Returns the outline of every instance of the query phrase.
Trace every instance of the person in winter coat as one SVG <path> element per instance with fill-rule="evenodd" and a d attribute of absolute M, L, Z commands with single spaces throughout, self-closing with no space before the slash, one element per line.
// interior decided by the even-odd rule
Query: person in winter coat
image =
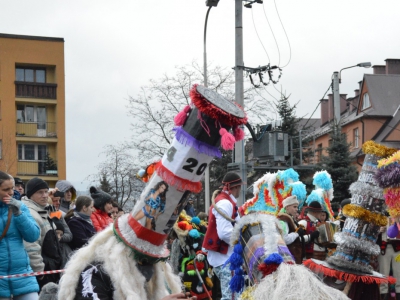
<path fill-rule="evenodd" d="M 72 251 L 69 244 L 72 240 L 73 236 L 66 222 L 65 217 L 65 213 L 58 209 L 61 207 L 56 203 L 60 203 L 61 199 L 58 195 L 56 190 L 51 190 L 49 193 L 49 204 L 46 208 L 49 212 L 50 218 L 56 218 L 60 220 L 62 224 L 64 229 L 64 233 L 59 241 L 61 252 L 61 258 L 62 260 L 60 268 L 63 269 L 68 261 Z"/>
<path fill-rule="evenodd" d="M 70 207 L 72 202 L 76 199 L 76 190 L 72 184 L 69 181 L 65 180 L 60 180 L 56 182 L 56 187 L 59 191 L 64 193 L 64 197 L 61 197 L 60 210 L 64 212 L 65 213 L 66 213 L 73 207 Z"/>
<path fill-rule="evenodd" d="M 79 249 L 85 245 L 89 240 L 96 232 L 92 222 L 91 218 L 90 218 L 94 210 L 94 202 L 92 198 L 85 196 L 79 196 L 76 201 L 75 205 L 75 210 L 70 210 L 70 212 L 66 215 L 67 223 L 73 235 L 72 241 L 70 242 L 70 246 L 73 251 Z"/>
<path fill-rule="evenodd" d="M 98 191 L 94 186 L 90 187 L 90 192 L 91 196 L 94 201 L 95 210 L 91 216 L 91 219 L 96 232 L 99 232 L 106 228 L 109 224 L 113 223 L 113 219 L 108 215 L 111 214 L 113 209 L 111 196 L 109 194 L 99 190 Z"/>
<path fill-rule="evenodd" d="M 40 235 L 39 227 L 31 215 L 28 208 L 22 202 L 12 198 L 14 182 L 8 174 L 0 171 L 0 276 L 28 273 L 32 272 L 28 255 L 23 245 L 23 241 L 32 242 L 36 241 Z M 0 279 L 0 299 L 11 299 L 11 294 L 14 300 L 24 299 L 25 300 L 37 300 L 39 288 L 35 277 L 18 277 L 16 278 L 10 278 Z M 9 221 L 9 227 L 6 226 Z"/>
<path fill-rule="evenodd" d="M 22 202 L 28 207 L 30 212 L 40 229 L 40 234 L 39 238 L 32 242 L 23 241 L 30 260 L 30 265 L 35 273 L 36 272 L 49 271 L 49 265 L 43 258 L 42 251 L 48 243 L 50 247 L 59 247 L 59 242 L 56 235 L 56 227 L 49 217 L 49 213 L 46 208 L 48 205 L 48 197 L 49 189 L 47 183 L 38 177 L 34 177 L 26 183 L 26 197 L 22 197 Z M 49 281 L 46 275 L 37 278 L 40 288 Z M 61 259 L 60 264 L 57 269 L 61 266 Z"/>

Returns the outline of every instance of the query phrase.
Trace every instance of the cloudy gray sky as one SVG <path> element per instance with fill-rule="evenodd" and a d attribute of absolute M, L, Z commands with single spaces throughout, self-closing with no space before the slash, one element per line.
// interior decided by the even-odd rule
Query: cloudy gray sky
<path fill-rule="evenodd" d="M 16 0 L 12 1 L 0 1 L 0 33 L 61 37 L 65 38 L 67 143 L 67 177 L 82 189 L 87 188 L 86 176 L 96 172 L 96 166 L 102 159 L 101 153 L 104 145 L 122 142 L 131 137 L 129 117 L 125 114 L 128 95 L 136 95 L 141 87 L 152 78 L 159 78 L 164 73 L 172 73 L 175 66 L 189 64 L 195 58 L 201 65 L 203 54 L 203 32 L 206 9 L 205 0 L 181 0 L 111 1 L 97 0 L 67 1 L 43 0 L 39 1 Z M 332 72 L 368 60 L 373 64 L 384 64 L 385 58 L 400 58 L 399 19 L 400 0 L 373 1 L 369 0 L 339 0 L 335 1 L 307 0 L 275 0 L 279 13 L 289 38 L 291 49 L 291 61 L 283 70 L 283 74 L 277 89 L 286 91 L 293 103 L 299 101 L 298 116 L 310 115 L 330 83 Z M 254 4 L 252 9 L 243 8 L 244 60 L 246 66 L 255 67 L 268 64 L 285 66 L 289 60 L 290 53 L 288 44 L 276 13 L 274 0 L 266 0 L 263 5 Z M 234 66 L 234 0 L 221 0 L 217 8 L 211 10 L 208 23 L 207 46 L 208 59 L 214 64 L 229 68 Z M 342 73 L 341 92 L 353 96 L 363 73 L 372 73 L 371 69 L 353 68 Z M 266 20 L 267 16 L 278 43 L 279 52 Z M 270 85 L 267 90 L 277 98 L 279 93 Z M 314 116 L 319 118 L 319 109 Z"/>

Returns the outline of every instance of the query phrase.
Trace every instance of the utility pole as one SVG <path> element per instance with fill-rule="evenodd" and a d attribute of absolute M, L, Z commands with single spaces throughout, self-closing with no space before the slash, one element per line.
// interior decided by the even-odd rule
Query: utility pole
<path fill-rule="evenodd" d="M 235 0 L 235 101 L 244 109 L 244 93 L 243 70 L 244 63 L 243 60 L 243 37 L 242 14 L 243 7 L 242 4 L 242 0 Z M 241 195 L 238 200 L 238 205 L 242 205 L 244 203 L 247 186 L 247 174 L 245 161 L 244 144 L 244 140 L 235 143 L 235 163 L 239 163 L 239 169 L 241 178 L 243 182 L 242 191 Z"/>
<path fill-rule="evenodd" d="M 334 113 L 334 117 L 335 123 L 337 126 L 337 128 L 340 132 L 340 101 L 339 82 L 339 72 L 335 71 L 337 72 L 334 72 L 332 77 L 333 85 L 333 99 Z"/>

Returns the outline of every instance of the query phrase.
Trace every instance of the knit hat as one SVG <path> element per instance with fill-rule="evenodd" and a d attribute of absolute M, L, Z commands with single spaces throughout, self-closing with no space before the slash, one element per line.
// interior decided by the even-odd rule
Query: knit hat
<path fill-rule="evenodd" d="M 229 189 L 236 186 L 244 184 L 240 176 L 236 173 L 232 172 L 227 172 L 222 181 L 222 184 L 224 184 L 220 187 L 225 187 L 228 189 Z"/>
<path fill-rule="evenodd" d="M 111 202 L 112 198 L 111 195 L 100 190 L 98 190 L 93 186 L 91 187 L 90 188 L 90 194 L 91 196 L 94 201 L 94 207 L 97 209 L 102 209 L 106 203 Z"/>
<path fill-rule="evenodd" d="M 25 184 L 24 183 L 20 178 L 16 177 L 14 177 L 14 181 L 15 185 L 19 185 L 18 184 L 22 185 L 23 188 L 25 188 Z"/>
<path fill-rule="evenodd" d="M 27 182 L 26 187 L 26 194 L 28 198 L 31 198 L 32 195 L 39 190 L 44 189 L 49 189 L 48 185 L 45 181 L 40 178 L 36 177 L 33 178 Z"/>
<path fill-rule="evenodd" d="M 296 195 L 293 195 L 288 197 L 282 202 L 283 204 L 283 208 L 285 208 L 290 205 L 299 204 L 299 200 L 298 202 L 297 197 Z"/>

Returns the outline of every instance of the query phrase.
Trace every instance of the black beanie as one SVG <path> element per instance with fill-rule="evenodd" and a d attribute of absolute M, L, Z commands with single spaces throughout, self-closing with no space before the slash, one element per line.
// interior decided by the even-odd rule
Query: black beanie
<path fill-rule="evenodd" d="M 16 177 L 14 177 L 14 181 L 15 185 L 20 184 L 24 187 L 22 188 L 25 188 L 25 184 L 24 183 L 20 178 Z"/>
<path fill-rule="evenodd" d="M 94 207 L 97 209 L 99 209 L 103 210 L 104 206 L 106 203 L 111 202 L 111 197 L 109 194 L 99 190 L 98 191 L 94 186 L 90 187 L 90 194 L 92 198 L 94 201 Z"/>
<path fill-rule="evenodd" d="M 27 182 L 26 187 L 26 194 L 29 199 L 30 199 L 33 194 L 39 190 L 44 189 L 49 189 L 48 185 L 45 181 L 40 178 L 36 177 L 33 178 Z"/>

